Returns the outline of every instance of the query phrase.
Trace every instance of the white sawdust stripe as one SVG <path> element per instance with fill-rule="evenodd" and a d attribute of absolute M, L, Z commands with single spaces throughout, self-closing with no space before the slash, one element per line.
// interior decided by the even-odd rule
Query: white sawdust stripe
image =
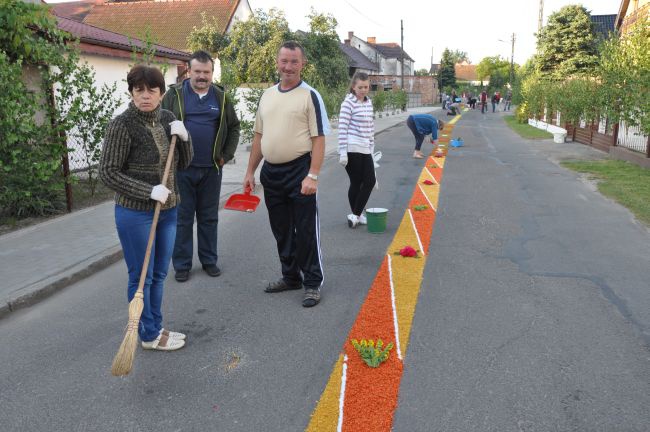
<path fill-rule="evenodd" d="M 395 338 L 396 342 L 395 343 L 398 358 L 400 361 L 403 359 L 401 351 L 400 341 L 399 336 L 399 328 L 397 316 L 395 296 L 395 292 L 393 280 L 392 263 L 392 259 L 389 253 L 388 255 L 387 253 L 390 285 L 391 293 L 391 298 L 393 315 Z"/>
<path fill-rule="evenodd" d="M 437 210 L 430 200 L 427 194 L 424 190 L 421 185 L 418 185 L 422 193 L 432 209 L 436 212 L 437 212 Z"/>
<path fill-rule="evenodd" d="M 410 208 L 407 210 L 417 239 L 419 247 L 419 251 L 424 255 L 425 255 L 421 241 L 419 232 L 416 225 Z"/>
<path fill-rule="evenodd" d="M 342 367 L 341 386 L 339 400 L 339 412 L 337 428 L 337 432 L 341 432 L 343 425 L 344 404 L 346 383 L 347 367 L 347 362 L 348 358 L 347 355 L 344 355 L 343 363 Z"/>

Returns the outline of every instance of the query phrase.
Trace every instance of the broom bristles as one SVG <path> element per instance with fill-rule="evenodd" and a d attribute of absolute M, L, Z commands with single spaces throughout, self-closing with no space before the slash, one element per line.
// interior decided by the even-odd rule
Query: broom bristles
<path fill-rule="evenodd" d="M 134 357 L 138 341 L 138 328 L 140 317 L 142 313 L 144 305 L 142 292 L 138 291 L 129 304 L 129 320 L 124 338 L 117 353 L 114 358 L 111 370 L 112 375 L 117 376 L 125 376 L 131 371 Z"/>

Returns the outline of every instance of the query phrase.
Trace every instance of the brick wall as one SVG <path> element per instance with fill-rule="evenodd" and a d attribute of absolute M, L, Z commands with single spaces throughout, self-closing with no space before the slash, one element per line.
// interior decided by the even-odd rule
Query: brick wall
<path fill-rule="evenodd" d="M 404 89 L 409 93 L 421 94 L 422 105 L 427 106 L 438 103 L 439 97 L 437 80 L 432 76 L 410 76 L 404 75 Z M 401 76 L 397 75 L 369 75 L 371 85 L 377 85 L 378 89 L 387 88 L 397 90 L 401 88 Z"/>

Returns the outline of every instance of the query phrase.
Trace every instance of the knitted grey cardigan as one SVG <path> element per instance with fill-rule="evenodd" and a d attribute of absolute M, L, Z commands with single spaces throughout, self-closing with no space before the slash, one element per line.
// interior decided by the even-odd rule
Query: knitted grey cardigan
<path fill-rule="evenodd" d="M 113 119 L 109 124 L 105 136 L 99 167 L 99 174 L 106 186 L 115 191 L 115 201 L 117 205 L 140 211 L 153 211 L 156 203 L 150 196 L 153 186 L 161 183 L 171 140 L 170 123 L 176 119 L 172 113 L 159 107 L 151 112 L 139 111 L 131 101 L 127 110 Z M 166 187 L 172 191 L 162 210 L 175 207 L 180 200 L 175 173 L 177 169 L 188 168 L 193 156 L 191 141 L 184 142 L 177 138 L 175 153 Z"/>

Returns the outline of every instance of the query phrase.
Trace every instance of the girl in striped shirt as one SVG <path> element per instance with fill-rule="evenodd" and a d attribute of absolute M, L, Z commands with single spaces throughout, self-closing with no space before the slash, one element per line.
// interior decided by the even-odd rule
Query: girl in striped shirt
<path fill-rule="evenodd" d="M 345 168 L 350 180 L 350 186 L 348 190 L 348 199 L 352 213 L 347 216 L 348 226 L 353 229 L 359 224 L 366 225 L 366 216 L 362 214 L 376 181 L 373 158 L 374 146 L 374 126 L 372 101 L 367 97 L 370 88 L 368 74 L 361 72 L 356 72 L 351 81 L 350 92 L 342 102 L 339 117 L 338 135 L 340 162 Z"/>

